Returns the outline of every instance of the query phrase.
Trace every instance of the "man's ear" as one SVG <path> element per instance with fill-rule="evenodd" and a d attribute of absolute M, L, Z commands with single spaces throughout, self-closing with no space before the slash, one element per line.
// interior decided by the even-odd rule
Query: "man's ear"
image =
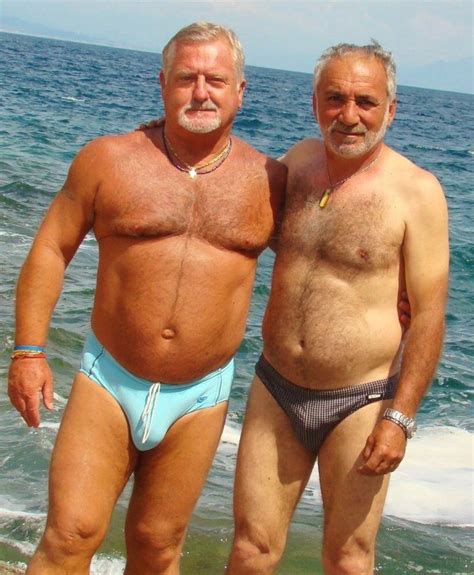
<path fill-rule="evenodd" d="M 317 122 L 318 122 L 317 100 L 317 98 L 316 91 L 314 91 L 312 97 L 312 107 L 314 116 Z"/>
<path fill-rule="evenodd" d="M 166 80 L 165 75 L 163 70 L 160 70 L 159 76 L 159 80 L 162 92 L 163 92 L 166 86 Z"/>
<path fill-rule="evenodd" d="M 241 108 L 243 103 L 243 98 L 245 90 L 247 84 L 245 79 L 241 81 L 238 88 L 238 92 L 239 108 Z"/>
<path fill-rule="evenodd" d="M 390 127 L 394 119 L 395 114 L 397 106 L 397 101 L 395 97 L 390 103 L 389 106 L 388 119 L 387 123 L 387 127 Z"/>

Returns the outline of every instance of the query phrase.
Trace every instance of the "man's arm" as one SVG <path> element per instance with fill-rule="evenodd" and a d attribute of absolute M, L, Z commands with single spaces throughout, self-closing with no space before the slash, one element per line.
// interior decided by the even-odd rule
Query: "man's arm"
<path fill-rule="evenodd" d="M 97 144 L 93 143 L 80 152 L 71 166 L 66 182 L 53 201 L 35 237 L 33 244 L 22 268 L 17 285 L 16 300 L 16 322 L 15 345 L 45 346 L 50 318 L 62 288 L 65 269 L 77 250 L 83 238 L 92 226 L 94 217 L 94 199 L 98 185 L 96 163 Z M 10 367 L 8 381 L 8 392 L 11 401 L 29 426 L 37 427 L 40 422 L 39 410 L 40 394 L 46 407 L 51 410 L 53 403 L 53 393 L 52 374 L 48 364 L 44 358 L 29 357 L 13 359 Z"/>
<path fill-rule="evenodd" d="M 411 325 L 406 337 L 399 381 L 392 408 L 413 419 L 420 403 L 433 378 L 441 352 L 444 330 L 444 319 L 447 296 L 449 259 L 447 206 L 441 187 L 434 177 L 423 172 L 420 188 L 408 207 L 405 237 L 403 247 L 403 256 L 405 264 L 405 276 L 409 300 L 411 305 Z M 390 420 L 382 419 L 369 437 L 363 453 L 365 462 L 359 469 L 361 473 L 376 475 L 389 472 L 396 468 L 404 456 L 406 445 L 406 439 L 404 431 L 399 425 Z"/>

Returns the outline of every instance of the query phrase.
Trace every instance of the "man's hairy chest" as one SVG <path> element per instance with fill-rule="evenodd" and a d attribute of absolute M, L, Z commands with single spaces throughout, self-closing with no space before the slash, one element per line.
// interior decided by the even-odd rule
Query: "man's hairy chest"
<path fill-rule="evenodd" d="M 287 200 L 281 235 L 281 242 L 283 246 L 314 262 L 325 263 L 336 266 L 342 271 L 372 273 L 398 265 L 405 227 L 400 210 L 392 194 L 371 182 L 365 188 L 355 184 L 333 192 L 330 201 L 324 209 L 320 208 L 319 201 L 324 191 L 322 186 L 296 178 L 291 181 L 288 187 Z"/>
<path fill-rule="evenodd" d="M 122 177 L 100 189 L 96 201 L 96 222 L 95 227 L 97 236 L 112 235 L 128 236 L 140 238 L 161 238 L 188 234 L 221 248 L 248 252 L 259 251 L 266 246 L 274 228 L 274 216 L 271 208 L 268 189 L 264 181 L 233 178 L 232 182 L 227 178 L 202 175 L 192 181 L 187 174 L 177 173 L 174 177 L 136 178 Z"/>

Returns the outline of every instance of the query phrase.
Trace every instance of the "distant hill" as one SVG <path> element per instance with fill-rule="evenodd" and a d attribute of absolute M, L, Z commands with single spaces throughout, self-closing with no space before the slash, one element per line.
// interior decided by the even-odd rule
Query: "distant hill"
<path fill-rule="evenodd" d="M 128 49 L 143 50 L 143 46 L 140 46 L 122 41 L 118 42 L 113 40 L 102 38 L 81 33 L 77 33 L 51 27 L 38 23 L 29 22 L 15 17 L 8 17 L 2 17 L 0 24 L 1 31 L 49 38 L 101 45 L 111 46 L 111 47 Z"/>

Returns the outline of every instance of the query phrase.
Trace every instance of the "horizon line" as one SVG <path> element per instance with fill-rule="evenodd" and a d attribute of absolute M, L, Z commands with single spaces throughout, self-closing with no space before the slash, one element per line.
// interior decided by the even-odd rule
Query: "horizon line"
<path fill-rule="evenodd" d="M 136 48 L 99 43 L 99 41 L 91 41 L 72 39 L 62 37 L 28 33 L 19 31 L 5 30 L 0 27 L 0 33 L 24 36 L 35 38 L 40 38 L 45 39 L 56 40 L 84 45 L 88 45 L 123 50 L 134 51 L 144 53 L 155 54 L 161 56 L 162 52 L 156 52 L 150 49 Z M 399 84 L 397 81 L 397 87 L 404 87 L 441 92 L 467 95 L 470 96 L 474 96 L 474 92 L 467 92 L 456 90 L 447 90 L 439 88 L 430 88 L 408 84 Z M 244 64 L 246 66 L 265 69 L 304 74 L 312 76 L 314 72 L 305 72 L 298 70 L 293 70 L 286 68 L 273 68 L 266 66 L 260 66 L 252 64 Z"/>

